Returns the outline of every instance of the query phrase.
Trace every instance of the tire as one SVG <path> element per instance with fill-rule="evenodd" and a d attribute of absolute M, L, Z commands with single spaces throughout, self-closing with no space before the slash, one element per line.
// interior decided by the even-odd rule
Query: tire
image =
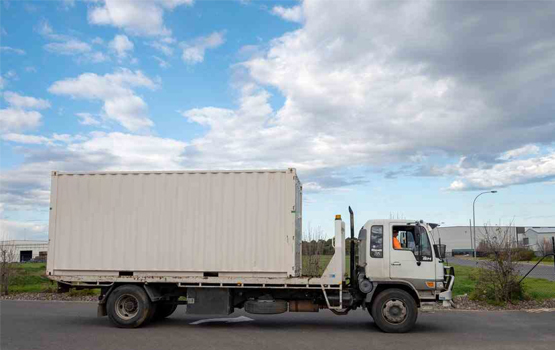
<path fill-rule="evenodd" d="M 116 326 L 120 328 L 136 328 L 148 323 L 152 318 L 156 310 L 156 306 L 151 301 L 143 288 L 136 285 L 122 285 L 113 291 L 108 298 L 107 303 L 107 311 L 110 321 Z"/>
<path fill-rule="evenodd" d="M 404 333 L 410 331 L 416 323 L 418 312 L 417 304 L 413 297 L 406 291 L 399 289 L 387 289 L 378 294 L 372 304 L 370 312 L 378 328 L 384 332 L 389 333 Z"/>
<path fill-rule="evenodd" d="M 167 304 L 161 303 L 156 306 L 156 310 L 153 317 L 153 320 L 158 321 L 156 320 L 161 320 L 168 317 L 174 313 L 177 308 L 178 304 Z"/>

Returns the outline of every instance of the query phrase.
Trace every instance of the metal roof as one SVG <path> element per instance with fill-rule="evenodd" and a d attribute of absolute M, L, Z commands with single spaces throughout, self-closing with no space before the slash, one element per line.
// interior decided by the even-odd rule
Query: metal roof
<path fill-rule="evenodd" d="M 532 230 L 540 234 L 555 234 L 555 227 L 530 227 L 532 228 L 528 228 L 528 230 Z"/>

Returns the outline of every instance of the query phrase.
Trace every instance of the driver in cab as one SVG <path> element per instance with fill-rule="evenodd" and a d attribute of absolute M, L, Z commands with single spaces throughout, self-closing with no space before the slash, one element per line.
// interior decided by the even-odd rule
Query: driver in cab
<path fill-rule="evenodd" d="M 393 231 L 393 248 L 397 250 L 403 249 L 398 238 L 398 231 L 399 230 L 395 229 Z"/>

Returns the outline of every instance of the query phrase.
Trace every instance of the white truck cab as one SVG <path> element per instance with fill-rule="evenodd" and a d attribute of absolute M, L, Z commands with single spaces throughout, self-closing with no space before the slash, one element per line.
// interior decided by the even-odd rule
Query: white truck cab
<path fill-rule="evenodd" d="M 445 267 L 443 259 L 445 252 L 445 245 L 435 244 L 431 232 L 437 225 L 414 220 L 368 220 L 359 232 L 358 276 L 359 282 L 366 279 L 372 282 L 374 286 L 398 284 L 417 294 L 417 300 L 425 301 L 444 301 L 448 303 L 451 299 L 451 290 L 454 277 L 451 268 Z M 370 300 L 373 296 L 369 293 L 366 297 Z"/>

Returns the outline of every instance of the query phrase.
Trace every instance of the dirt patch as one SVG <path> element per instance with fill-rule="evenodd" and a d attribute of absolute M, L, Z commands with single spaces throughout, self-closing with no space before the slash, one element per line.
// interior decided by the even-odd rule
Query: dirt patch
<path fill-rule="evenodd" d="M 71 295 L 67 293 L 15 293 L 4 296 L 0 296 L 0 300 L 9 300 L 46 301 L 83 301 L 94 302 L 98 301 L 98 295 L 87 295 L 79 296 Z"/>
<path fill-rule="evenodd" d="M 464 310 L 483 310 L 490 311 L 513 310 L 551 309 L 555 309 L 555 299 L 535 300 L 531 300 L 521 301 L 517 303 L 513 304 L 509 303 L 503 306 L 491 305 L 485 302 L 470 300 L 468 295 L 463 295 L 454 297 L 454 303 L 455 309 Z"/>

